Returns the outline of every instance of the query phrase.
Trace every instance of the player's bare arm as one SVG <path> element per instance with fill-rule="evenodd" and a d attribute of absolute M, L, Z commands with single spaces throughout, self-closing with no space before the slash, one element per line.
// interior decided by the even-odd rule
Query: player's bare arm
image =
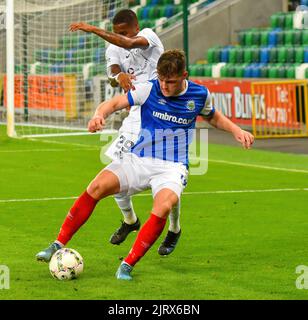
<path fill-rule="evenodd" d="M 209 120 L 207 120 L 210 124 L 216 128 L 232 133 L 232 134 L 237 141 L 240 142 L 245 149 L 250 149 L 254 141 L 254 137 L 251 133 L 241 129 L 240 127 L 235 124 L 221 113 L 220 111 L 216 110 L 213 117 Z"/>
<path fill-rule="evenodd" d="M 113 64 L 115 65 L 111 65 L 107 70 L 108 78 L 109 82 L 112 87 L 117 87 L 119 85 L 117 77 L 122 71 L 119 65 L 117 64 Z"/>
<path fill-rule="evenodd" d="M 92 25 L 83 22 L 79 22 L 77 23 L 72 23 L 69 28 L 69 31 L 73 32 L 76 31 L 81 30 L 81 31 L 93 33 L 99 36 L 110 43 L 123 48 L 128 49 L 140 48 L 144 48 L 148 47 L 149 44 L 147 39 L 143 37 L 140 36 L 130 37 L 112 32 L 110 32 Z"/>
<path fill-rule="evenodd" d="M 125 73 L 121 70 L 120 66 L 116 64 L 112 65 L 111 65 L 108 71 L 108 78 L 110 83 L 112 87 L 117 87 L 118 85 L 126 92 L 132 89 L 134 90 L 135 88 L 132 82 L 132 80 L 136 80 L 136 76 L 131 74 Z"/>
<path fill-rule="evenodd" d="M 103 129 L 105 125 L 105 120 L 109 115 L 118 110 L 120 110 L 129 107 L 130 105 L 128 101 L 127 95 L 118 95 L 120 96 L 116 96 L 111 99 L 107 101 L 102 102 L 97 108 L 91 120 L 89 121 L 88 126 L 88 131 L 90 132 L 94 132 L 99 131 Z"/>

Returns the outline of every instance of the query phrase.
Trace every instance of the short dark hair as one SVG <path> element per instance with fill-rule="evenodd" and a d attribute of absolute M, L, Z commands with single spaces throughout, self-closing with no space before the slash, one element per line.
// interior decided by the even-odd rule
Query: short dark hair
<path fill-rule="evenodd" d="M 186 60 L 184 51 L 179 49 L 174 49 L 172 50 L 168 50 L 163 53 L 160 57 L 158 61 L 157 67 L 157 71 L 160 76 L 168 77 L 171 76 L 178 75 L 178 76 L 182 75 L 186 68 Z"/>
<path fill-rule="evenodd" d="M 121 24 L 122 23 L 126 23 L 129 25 L 135 24 L 138 23 L 138 19 L 135 12 L 129 9 L 123 9 L 119 11 L 118 11 L 114 17 L 112 21 L 113 25 Z"/>

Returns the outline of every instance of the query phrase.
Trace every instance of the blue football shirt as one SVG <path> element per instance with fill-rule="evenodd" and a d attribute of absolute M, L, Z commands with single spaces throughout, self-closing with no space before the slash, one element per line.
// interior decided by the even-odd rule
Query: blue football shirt
<path fill-rule="evenodd" d="M 135 90 L 130 90 L 127 95 L 131 106 L 137 105 L 141 105 L 141 129 L 138 140 L 131 150 L 135 154 L 140 157 L 150 157 L 175 162 L 181 162 L 188 167 L 188 148 L 193 138 L 196 120 L 198 115 L 210 118 L 214 115 L 215 109 L 212 105 L 209 90 L 205 87 L 186 80 L 186 89 L 177 96 L 165 97 L 160 90 L 160 85 L 158 80 L 153 80 L 135 85 Z"/>

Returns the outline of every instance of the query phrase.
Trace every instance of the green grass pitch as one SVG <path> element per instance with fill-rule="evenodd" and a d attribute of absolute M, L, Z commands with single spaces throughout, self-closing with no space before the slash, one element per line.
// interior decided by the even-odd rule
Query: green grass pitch
<path fill-rule="evenodd" d="M 99 135 L 30 140 L 6 138 L 4 126 L 0 126 L 0 264 L 10 268 L 10 288 L 0 290 L 0 300 L 17 299 L 177 299 L 307 299 L 308 291 L 298 289 L 295 284 L 298 276 L 295 271 L 298 265 L 308 265 L 308 190 L 308 156 L 267 152 L 253 149 L 248 151 L 241 148 L 218 145 L 209 145 L 209 167 L 206 175 L 189 177 L 189 182 L 182 199 L 181 224 L 183 233 L 175 251 L 169 257 L 160 257 L 156 251 L 168 228 L 134 269 L 132 282 L 117 281 L 114 275 L 122 257 L 126 256 L 137 234 L 130 234 L 127 241 L 119 246 L 112 246 L 109 242 L 109 237 L 120 224 L 121 215 L 113 199 L 109 198 L 101 201 L 88 221 L 67 245 L 81 253 L 85 262 L 85 271 L 79 279 L 65 282 L 57 281 L 50 276 L 48 265 L 35 261 L 35 254 L 54 240 L 65 217 L 74 200 L 68 197 L 75 197 L 82 193 L 90 181 L 101 169 Z M 142 222 L 146 220 L 151 209 L 151 197 L 147 192 L 134 197 L 134 206 Z"/>

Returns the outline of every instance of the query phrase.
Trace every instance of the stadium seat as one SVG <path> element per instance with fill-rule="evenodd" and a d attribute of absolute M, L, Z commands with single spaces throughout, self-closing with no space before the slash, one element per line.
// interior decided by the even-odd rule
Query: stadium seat
<path fill-rule="evenodd" d="M 245 48 L 244 51 L 244 63 L 252 63 L 253 59 L 252 61 L 253 57 L 252 58 L 253 49 L 251 48 Z"/>
<path fill-rule="evenodd" d="M 281 30 L 277 30 L 276 39 L 277 42 L 275 43 L 278 45 L 284 45 L 285 33 L 285 31 Z"/>
<path fill-rule="evenodd" d="M 256 63 L 260 62 L 260 48 L 258 47 L 254 47 L 250 50 L 252 50 L 252 62 Z"/>
<path fill-rule="evenodd" d="M 191 65 L 189 71 L 191 76 L 193 76 L 200 77 L 205 76 L 205 70 L 203 65 L 201 64 L 194 64 L 196 65 Z"/>
<path fill-rule="evenodd" d="M 278 26 L 278 16 L 277 14 L 273 14 L 270 18 L 270 24 L 272 28 L 277 28 Z"/>
<path fill-rule="evenodd" d="M 293 45 L 294 43 L 294 34 L 293 30 L 286 30 L 283 32 L 284 38 L 284 44 L 287 45 Z"/>
<path fill-rule="evenodd" d="M 140 29 L 149 28 L 153 28 L 155 25 L 156 20 L 154 19 L 150 19 L 146 20 L 141 20 L 139 23 L 139 25 Z"/>
<path fill-rule="evenodd" d="M 230 50 L 229 47 L 224 47 L 226 48 L 222 48 L 220 54 L 220 61 L 223 62 L 229 62 L 229 54 Z M 234 57 L 234 63 L 235 61 L 235 55 Z M 230 62 L 232 62 L 231 59 Z"/>
<path fill-rule="evenodd" d="M 161 0 L 158 2 L 162 5 L 174 4 L 174 0 Z"/>
<path fill-rule="evenodd" d="M 286 70 L 285 66 L 278 66 L 277 71 L 277 77 L 280 78 L 285 78 L 286 76 Z"/>
<path fill-rule="evenodd" d="M 268 72 L 268 78 L 278 78 L 278 66 L 274 66 L 276 65 L 272 66 L 272 64 L 270 67 L 269 65 Z"/>
<path fill-rule="evenodd" d="M 235 68 L 233 64 L 231 64 L 227 69 L 227 77 L 235 77 Z"/>
<path fill-rule="evenodd" d="M 302 32 L 299 30 L 293 30 L 294 37 L 293 40 L 293 44 L 296 45 L 301 45 L 302 43 Z"/>
<path fill-rule="evenodd" d="M 280 63 L 285 63 L 287 60 L 287 51 L 286 47 L 280 47 L 279 49 L 278 47 L 277 60 Z"/>
<path fill-rule="evenodd" d="M 294 28 L 293 27 L 293 15 L 295 14 L 291 13 L 288 13 L 285 17 L 285 28 L 290 29 Z"/>
<path fill-rule="evenodd" d="M 246 66 L 245 64 L 238 64 L 240 65 L 236 65 L 235 68 L 235 77 L 240 78 L 244 77 L 244 70 Z"/>
<path fill-rule="evenodd" d="M 268 65 L 263 65 L 260 69 L 260 78 L 267 78 L 268 76 L 268 72 L 269 68 Z"/>
<path fill-rule="evenodd" d="M 244 31 L 239 31 L 238 34 L 238 39 L 239 45 L 244 46 L 245 44 L 245 36 L 246 32 Z"/>
<path fill-rule="evenodd" d="M 308 47 L 307 47 L 305 48 L 304 49 L 304 63 L 308 63 Z"/>
<path fill-rule="evenodd" d="M 270 49 L 268 48 L 262 48 L 260 51 L 260 62 L 263 63 L 268 63 L 270 58 Z"/>
<path fill-rule="evenodd" d="M 277 44 L 277 31 L 273 30 L 274 31 L 269 32 L 268 39 L 268 44 L 271 46 L 276 46 Z"/>
<path fill-rule="evenodd" d="M 287 47 L 286 50 L 286 61 L 289 63 L 294 63 L 295 61 L 295 50 L 293 46 L 289 46 L 291 47 Z"/>
<path fill-rule="evenodd" d="M 238 51 L 237 47 L 232 47 L 234 48 L 230 48 L 229 53 L 229 60 L 227 60 L 231 63 L 236 63 L 237 61 L 237 49 Z"/>
<path fill-rule="evenodd" d="M 302 45 L 308 45 L 308 30 L 303 30 L 302 33 Z"/>
<path fill-rule="evenodd" d="M 267 46 L 268 44 L 269 31 L 267 30 L 264 30 L 260 31 L 260 45 L 263 46 Z"/>
<path fill-rule="evenodd" d="M 104 64 L 95 64 L 91 66 L 90 65 L 89 71 L 89 75 L 88 73 L 89 78 L 92 78 L 94 76 L 101 74 L 101 75 L 106 74 L 106 68 Z"/>
<path fill-rule="evenodd" d="M 239 63 L 244 63 L 244 49 L 240 47 L 237 47 L 236 50 L 236 62 Z"/>
<path fill-rule="evenodd" d="M 204 70 L 204 76 L 207 77 L 212 77 L 212 65 L 205 65 L 203 66 Z"/>
<path fill-rule="evenodd" d="M 164 16 L 168 18 L 170 18 L 173 14 L 174 16 L 174 6 L 172 5 L 167 5 L 163 7 L 165 8 L 164 11 Z"/>
<path fill-rule="evenodd" d="M 219 47 L 213 47 L 215 48 L 211 48 L 208 50 L 208 54 L 207 58 L 209 63 L 216 63 L 220 62 L 220 54 L 221 48 Z"/>
<path fill-rule="evenodd" d="M 194 64 L 190 64 L 188 68 L 189 76 L 196 76 L 196 65 Z"/>
<path fill-rule="evenodd" d="M 142 11 L 141 19 L 149 19 L 149 12 L 151 8 L 152 7 L 144 7 Z"/>
<path fill-rule="evenodd" d="M 280 64 L 275 64 L 277 65 L 273 65 L 269 66 L 268 77 L 271 78 L 285 78 L 286 74 L 286 70 L 284 66 Z"/>
<path fill-rule="evenodd" d="M 284 28 L 285 26 L 285 17 L 286 19 L 285 13 L 281 12 L 283 13 L 276 13 L 278 14 L 274 15 L 275 17 L 275 26 L 272 27 L 276 28 Z"/>
<path fill-rule="evenodd" d="M 70 65 L 65 65 L 64 68 L 64 72 L 67 73 L 74 73 L 81 72 L 82 70 L 81 68 L 81 71 L 79 66 L 81 65 L 73 64 L 68 64 Z"/>
<path fill-rule="evenodd" d="M 253 32 L 251 31 L 247 31 L 245 34 L 245 46 L 252 46 L 253 44 Z"/>
<path fill-rule="evenodd" d="M 228 65 L 224 66 L 223 66 L 220 71 L 220 75 L 222 78 L 227 77 L 228 71 L 227 71 L 229 67 L 228 66 Z"/>
<path fill-rule="evenodd" d="M 64 69 L 64 64 L 58 63 L 60 64 L 55 64 L 51 65 L 50 72 L 53 73 L 63 73 Z"/>
<path fill-rule="evenodd" d="M 75 63 L 75 54 L 76 50 L 74 49 L 70 49 L 72 50 L 66 50 L 65 53 L 65 62 L 68 63 Z"/>
<path fill-rule="evenodd" d="M 157 6 L 152 6 L 151 8 L 150 6 L 148 13 L 149 19 L 151 19 L 152 20 L 157 18 L 160 14 L 160 8 Z M 142 21 L 144 21 L 143 19 Z"/>
<path fill-rule="evenodd" d="M 255 78 L 260 78 L 261 74 L 261 69 L 262 65 L 260 64 L 255 64 L 257 65 L 253 66 L 252 71 L 252 77 Z"/>
<path fill-rule="evenodd" d="M 269 52 L 269 62 L 272 63 L 276 63 L 277 61 L 277 57 L 278 49 L 276 47 L 272 47 Z"/>
<path fill-rule="evenodd" d="M 295 71 L 296 65 L 290 65 L 286 67 L 286 78 L 291 79 L 295 79 Z"/>
<path fill-rule="evenodd" d="M 252 78 L 252 67 L 251 65 L 247 65 L 244 69 L 244 77 L 247 78 Z"/>
<path fill-rule="evenodd" d="M 256 30 L 253 30 L 252 33 L 252 45 L 259 46 L 260 44 L 260 35 L 261 37 L 260 31 Z"/>
<path fill-rule="evenodd" d="M 299 47 L 295 48 L 295 62 L 298 63 L 303 63 L 304 61 L 304 48 L 302 47 Z"/>

